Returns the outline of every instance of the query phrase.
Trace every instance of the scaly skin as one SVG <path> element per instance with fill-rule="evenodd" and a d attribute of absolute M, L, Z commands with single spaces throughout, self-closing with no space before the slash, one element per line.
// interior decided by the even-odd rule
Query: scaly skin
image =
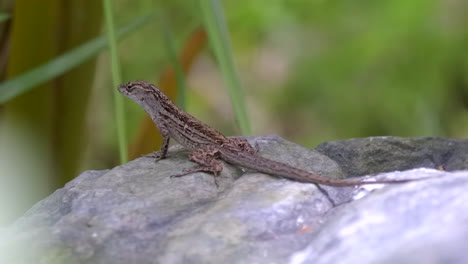
<path fill-rule="evenodd" d="M 324 177 L 286 164 L 261 157 L 257 153 L 257 149 L 250 145 L 244 138 L 227 138 L 219 132 L 179 108 L 159 89 L 154 85 L 145 81 L 134 81 L 118 86 L 120 92 L 140 105 L 150 115 L 163 137 L 163 145 L 160 151 L 152 155 L 158 160 L 166 157 L 170 138 L 174 139 L 186 148 L 193 151 L 188 158 L 202 166 L 198 168 L 186 171 L 176 177 L 199 171 L 212 172 L 216 177 L 222 171 L 223 167 L 220 160 L 260 172 L 278 176 L 298 181 L 333 186 L 351 186 L 369 184 L 402 183 L 415 180 L 394 180 L 362 181 L 342 180 Z"/>

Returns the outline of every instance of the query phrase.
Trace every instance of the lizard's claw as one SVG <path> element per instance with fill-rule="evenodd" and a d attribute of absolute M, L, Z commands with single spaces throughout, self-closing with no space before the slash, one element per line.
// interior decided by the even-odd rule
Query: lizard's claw
<path fill-rule="evenodd" d="M 254 149 L 254 153 L 257 154 L 260 150 L 260 146 L 258 142 L 255 142 Z"/>
<path fill-rule="evenodd" d="M 217 178 L 219 175 L 219 171 L 214 170 L 210 167 L 197 167 L 199 168 L 190 169 L 182 170 L 184 171 L 180 174 L 174 175 L 169 176 L 172 178 L 180 177 L 188 175 L 195 172 L 212 172 L 213 174 L 214 182 L 217 188 L 219 187 L 217 180 Z"/>
<path fill-rule="evenodd" d="M 170 178 L 175 178 L 185 176 L 190 174 L 194 172 L 196 172 L 199 170 L 188 169 L 186 169 L 182 171 L 182 173 L 174 175 L 171 175 Z"/>
<path fill-rule="evenodd" d="M 164 158 L 161 152 L 159 151 L 152 153 L 142 156 L 144 157 L 151 158 L 153 158 L 155 162 L 156 162 Z"/>

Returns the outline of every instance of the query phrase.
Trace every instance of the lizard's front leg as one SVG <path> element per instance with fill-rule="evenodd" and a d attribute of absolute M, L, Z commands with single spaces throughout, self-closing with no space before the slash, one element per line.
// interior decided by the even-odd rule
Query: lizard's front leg
<path fill-rule="evenodd" d="M 166 158 L 169 145 L 170 137 L 168 132 L 165 132 L 161 131 L 162 137 L 163 135 L 163 140 L 161 148 L 159 151 L 149 154 L 148 154 L 143 157 L 148 157 L 156 159 L 154 160 L 156 161 L 160 161 L 158 160 Z"/>
<path fill-rule="evenodd" d="M 209 172 L 213 173 L 215 186 L 216 185 L 218 188 L 217 177 L 223 169 L 222 163 L 219 160 L 220 154 L 217 148 L 213 146 L 207 146 L 207 147 L 196 150 L 189 155 L 190 160 L 197 163 L 202 166 L 192 169 L 186 170 L 181 174 L 170 176 L 173 177 L 179 177 L 184 176 L 190 174 L 194 172 Z"/>

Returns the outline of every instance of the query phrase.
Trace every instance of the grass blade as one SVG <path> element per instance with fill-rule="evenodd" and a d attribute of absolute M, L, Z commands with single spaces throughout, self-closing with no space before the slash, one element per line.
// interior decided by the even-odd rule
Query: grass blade
<path fill-rule="evenodd" d="M 77 66 L 96 55 L 107 46 L 105 36 L 101 36 L 78 47 L 48 62 L 14 78 L 6 81 L 0 84 L 0 104 L 4 103 L 9 100 L 29 90 L 42 83 L 52 79 Z M 129 33 L 134 32 L 139 27 L 145 24 L 155 14 L 151 14 L 137 19 L 125 26 L 119 29 L 116 36 L 119 38 L 123 37 Z"/>
<path fill-rule="evenodd" d="M 122 163 L 126 163 L 128 150 L 127 151 L 126 133 L 124 112 L 123 97 L 119 93 L 116 87 L 122 83 L 121 73 L 119 60 L 117 52 L 117 42 L 115 34 L 113 18 L 113 13 L 112 9 L 111 0 L 103 0 L 104 13 L 105 19 L 106 32 L 110 54 L 111 62 L 111 68 L 113 84 L 112 90 L 114 99 L 115 117 L 117 128 L 118 141 L 120 161 Z"/>
<path fill-rule="evenodd" d="M 7 13 L 0 13 L 0 23 L 5 21 L 11 18 L 11 15 Z"/>
<path fill-rule="evenodd" d="M 227 85 L 236 118 L 242 134 L 251 134 L 251 129 L 246 110 L 241 84 L 236 72 L 232 56 L 230 44 L 227 27 L 223 14 L 222 8 L 219 0 L 199 0 L 205 26 L 206 27 L 211 44 Z"/>

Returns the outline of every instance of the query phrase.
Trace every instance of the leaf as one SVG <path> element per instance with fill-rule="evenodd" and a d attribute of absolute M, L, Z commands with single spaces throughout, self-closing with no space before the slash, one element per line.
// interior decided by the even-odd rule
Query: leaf
<path fill-rule="evenodd" d="M 30 90 L 31 89 L 42 83 L 52 79 L 77 66 L 96 55 L 102 50 L 107 47 L 106 36 L 101 36 L 82 45 L 46 63 L 31 70 L 12 79 L 6 81 L 0 84 L 0 105 L 11 99 Z M 116 37 L 121 38 L 132 32 L 149 21 L 156 13 L 155 13 L 137 19 L 125 26 L 119 29 Z"/>
<path fill-rule="evenodd" d="M 10 19 L 11 17 L 11 15 L 7 13 L 0 13 L 0 23 L 1 23 Z"/>
<path fill-rule="evenodd" d="M 211 45 L 213 49 L 228 89 L 236 119 L 242 133 L 242 134 L 247 135 L 251 133 L 250 124 L 246 110 L 245 102 L 240 81 L 236 71 L 232 55 L 228 31 L 221 4 L 218 0 L 199 0 L 200 5 L 205 27 L 208 33 Z"/>

